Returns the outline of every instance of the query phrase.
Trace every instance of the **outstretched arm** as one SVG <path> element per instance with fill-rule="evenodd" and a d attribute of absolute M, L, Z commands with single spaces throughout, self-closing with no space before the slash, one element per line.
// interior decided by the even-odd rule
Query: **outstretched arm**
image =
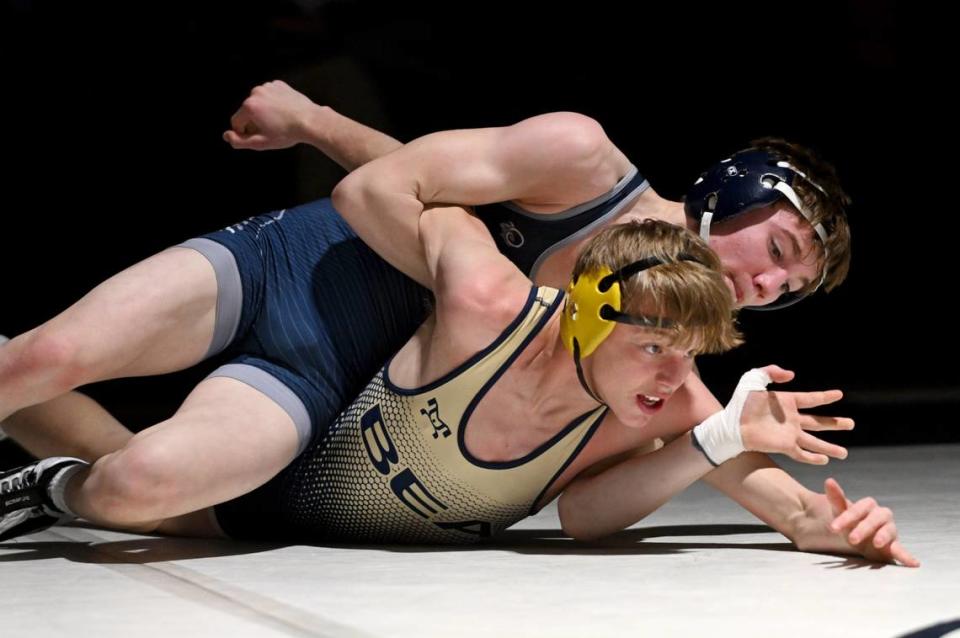
<path fill-rule="evenodd" d="M 386 134 L 364 125 L 337 112 L 329 106 L 318 105 L 282 81 L 276 80 L 255 87 L 231 119 L 231 127 L 222 136 L 234 149 L 273 150 L 291 147 L 299 143 L 305 143 L 315 147 L 349 172 L 376 158 L 387 154 L 401 147 L 402 143 Z"/>
<path fill-rule="evenodd" d="M 862 499 L 839 521 L 840 526 L 834 529 L 833 522 L 846 509 L 839 507 L 843 500 L 839 485 L 831 479 L 828 485 L 837 488 L 832 492 L 819 493 L 804 487 L 765 454 L 758 452 L 745 452 L 713 469 L 702 480 L 720 491 L 788 538 L 802 551 L 837 553 L 863 556 L 872 560 L 887 562 L 895 560 L 906 566 L 919 566 L 919 562 L 898 543 L 892 510 L 879 506 L 873 498 Z M 699 410 L 689 422 L 696 422 L 721 406 L 697 377 L 691 376 L 691 390 L 698 398 L 691 403 Z M 856 526 L 866 520 L 860 535 L 850 540 L 849 534 Z"/>
<path fill-rule="evenodd" d="M 643 518 L 701 477 L 788 538 L 801 550 L 858 555 L 885 562 L 896 561 L 908 566 L 920 565 L 899 543 L 892 512 L 879 506 L 874 499 L 864 499 L 846 509 L 838 484 L 834 493 L 818 494 L 801 485 L 763 453 L 746 451 L 714 468 L 702 453 L 693 446 L 690 432 L 683 432 L 658 451 L 629 459 L 597 475 L 576 479 L 561 496 L 560 505 L 564 529 L 576 537 L 595 538 L 628 526 Z M 745 409 L 744 422 L 757 416 L 768 418 L 778 413 L 785 415 L 765 424 L 755 421 L 765 431 L 781 438 L 781 445 L 790 440 L 782 438 L 790 423 L 800 416 L 796 409 L 798 402 L 784 410 L 776 407 L 782 398 L 803 395 L 790 393 L 767 393 L 778 402 L 758 402 L 751 418 Z M 696 378 L 698 398 L 690 403 L 701 420 L 721 406 Z M 808 454 L 801 456 L 794 447 L 790 455 L 798 461 L 826 462 L 826 457 Z M 853 424 L 847 420 L 837 420 L 830 429 L 846 429 Z M 820 449 L 838 457 L 842 448 L 827 445 Z M 765 444 L 754 440 L 754 434 L 744 434 L 744 443 L 752 441 L 748 447 Z M 582 508 L 600 504 L 605 499 L 604 513 Z M 821 394 L 817 401 L 830 402 L 826 393 L 806 393 L 808 397 Z M 809 438 L 800 443 L 809 449 Z M 578 518 L 587 527 L 578 527 Z M 853 542 L 847 542 L 855 530 Z"/>
<path fill-rule="evenodd" d="M 842 459 L 846 454 L 844 449 L 815 438 L 804 430 L 845 429 L 853 425 L 848 419 L 809 416 L 800 413 L 799 409 L 832 403 L 842 395 L 837 391 L 818 393 L 777 393 L 761 391 L 769 381 L 784 382 L 792 379 L 794 374 L 775 366 L 768 366 L 761 371 L 752 371 L 744 375 L 727 408 L 710 415 L 698 429 L 699 435 L 686 431 L 658 451 L 629 459 L 593 476 L 577 477 L 561 496 L 560 513 L 564 529 L 579 538 L 595 538 L 621 529 L 644 517 L 665 503 L 669 499 L 709 472 L 713 466 L 712 457 L 722 462 L 720 454 L 733 455 L 744 448 L 780 452 L 804 462 L 822 464 L 828 461 L 827 455 Z"/>

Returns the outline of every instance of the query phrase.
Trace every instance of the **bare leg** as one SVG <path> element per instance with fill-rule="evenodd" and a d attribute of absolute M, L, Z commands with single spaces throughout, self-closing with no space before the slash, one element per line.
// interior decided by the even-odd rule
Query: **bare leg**
<path fill-rule="evenodd" d="M 102 526 L 143 533 L 154 532 L 189 535 L 216 535 L 214 526 L 205 521 L 206 508 L 248 492 L 263 484 L 293 460 L 297 450 L 298 434 L 290 416 L 272 400 L 253 388 L 233 379 L 217 377 L 203 381 L 190 395 L 174 417 L 133 436 L 124 448 L 101 458 L 90 468 L 77 473 L 66 486 L 65 499 L 68 506 L 77 515 Z"/>
<path fill-rule="evenodd" d="M 83 459 L 92 464 L 98 459 L 121 449 L 135 436 L 93 399 L 77 392 L 71 392 L 44 403 L 26 408 L 10 416 L 5 423 L 13 424 L 15 428 L 24 433 L 24 439 L 18 442 L 38 458 L 65 456 Z M 212 507 L 165 520 L 156 528 L 155 533 L 171 536 L 209 538 L 227 538 L 214 517 Z"/>
<path fill-rule="evenodd" d="M 46 323 L 0 346 L 0 421 L 22 408 L 51 400 L 80 385 L 105 379 L 166 373 L 189 367 L 202 359 L 211 344 L 216 313 L 217 284 L 213 266 L 199 253 L 187 248 L 172 248 L 137 264 L 102 283 L 75 304 Z M 25 429 L 40 427 L 47 421 L 26 418 L 4 423 L 4 428 L 15 441 L 28 440 Z"/>
<path fill-rule="evenodd" d="M 78 392 L 71 392 L 43 403 L 25 408 L 8 417 L 1 425 L 13 434 L 14 440 L 36 458 L 63 456 L 79 458 L 91 463 L 105 455 L 119 450 L 133 437 L 133 433 L 118 421 L 96 401 Z"/>

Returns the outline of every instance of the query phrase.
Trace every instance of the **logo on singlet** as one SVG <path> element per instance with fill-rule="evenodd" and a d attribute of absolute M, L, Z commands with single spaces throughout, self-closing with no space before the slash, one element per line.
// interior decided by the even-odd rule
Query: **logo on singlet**
<path fill-rule="evenodd" d="M 379 404 L 376 404 L 361 416 L 361 434 L 369 459 L 378 472 L 385 476 L 389 474 L 391 466 L 399 464 L 399 457 L 398 452 L 384 425 Z"/>
<path fill-rule="evenodd" d="M 432 434 L 434 439 L 438 439 L 441 433 L 445 438 L 451 436 L 451 431 L 448 425 L 443 421 L 439 415 L 439 411 L 438 404 L 435 398 L 428 399 L 429 410 L 425 409 L 420 410 L 421 414 L 428 417 L 434 430 Z"/>
<path fill-rule="evenodd" d="M 232 234 L 236 234 L 250 226 L 254 226 L 256 230 L 255 236 L 259 237 L 260 231 L 264 228 L 283 219 L 287 209 L 282 210 L 270 213 L 259 217 L 255 216 L 236 224 L 230 226 L 224 229 Z"/>
<path fill-rule="evenodd" d="M 382 476 L 388 476 L 395 467 L 397 472 L 389 482 L 389 487 L 398 500 L 411 511 L 442 529 L 459 531 L 468 534 L 484 537 L 490 536 L 492 529 L 490 522 L 475 520 L 446 522 L 433 520 L 435 516 L 448 509 L 448 506 L 431 494 L 426 485 L 407 467 L 402 467 L 398 451 L 385 426 L 379 404 L 375 404 L 361 416 L 360 422 L 362 439 L 372 465 Z M 436 402 L 433 401 L 431 412 L 435 412 Z"/>
<path fill-rule="evenodd" d="M 448 509 L 446 505 L 433 496 L 419 478 L 407 467 L 390 481 L 390 487 L 393 492 L 402 503 L 419 516 L 428 519 L 433 515 L 437 514 L 444 510 Z"/>
<path fill-rule="evenodd" d="M 516 227 L 513 222 L 500 222 L 500 234 L 502 239 L 509 247 L 516 248 L 523 246 L 525 240 L 523 235 Z"/>

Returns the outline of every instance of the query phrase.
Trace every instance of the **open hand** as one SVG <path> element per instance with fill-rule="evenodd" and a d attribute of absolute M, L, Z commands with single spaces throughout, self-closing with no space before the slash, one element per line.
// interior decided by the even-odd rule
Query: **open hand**
<path fill-rule="evenodd" d="M 838 389 L 818 392 L 793 392 L 757 391 L 751 392 L 744 404 L 740 420 L 743 445 L 746 450 L 782 454 L 801 462 L 820 465 L 828 463 L 829 457 L 844 459 L 847 455 L 846 448 L 821 440 L 807 431 L 849 430 L 854 428 L 854 420 L 847 418 L 806 415 L 799 412 L 800 409 L 816 407 L 833 403 L 841 399 L 843 395 Z M 794 379 L 794 373 L 773 365 L 762 368 L 774 383 L 783 383 Z"/>

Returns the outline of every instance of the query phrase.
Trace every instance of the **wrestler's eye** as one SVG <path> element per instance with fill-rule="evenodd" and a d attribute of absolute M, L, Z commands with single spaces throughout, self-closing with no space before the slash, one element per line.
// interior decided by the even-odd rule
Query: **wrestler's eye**
<path fill-rule="evenodd" d="M 778 246 L 775 241 L 771 240 L 770 245 L 770 250 L 771 254 L 775 260 L 779 262 L 782 257 L 782 252 Z"/>
<path fill-rule="evenodd" d="M 661 346 L 657 344 L 648 343 L 641 346 L 647 354 L 656 355 L 661 354 L 663 350 Z"/>

